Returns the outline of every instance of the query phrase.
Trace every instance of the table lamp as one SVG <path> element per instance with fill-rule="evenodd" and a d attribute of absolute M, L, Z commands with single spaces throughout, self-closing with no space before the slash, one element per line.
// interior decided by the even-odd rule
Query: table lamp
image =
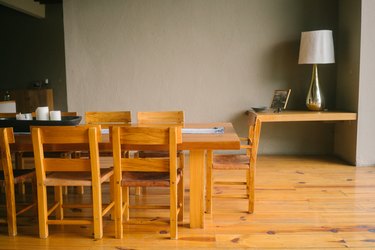
<path fill-rule="evenodd" d="M 301 38 L 299 56 L 299 64 L 313 64 L 312 77 L 308 93 L 306 100 L 306 105 L 309 110 L 315 111 L 324 110 L 324 99 L 319 85 L 318 70 L 317 64 L 327 64 L 335 62 L 334 55 L 334 49 L 332 31 L 330 30 L 316 30 L 318 31 L 301 32 Z"/>

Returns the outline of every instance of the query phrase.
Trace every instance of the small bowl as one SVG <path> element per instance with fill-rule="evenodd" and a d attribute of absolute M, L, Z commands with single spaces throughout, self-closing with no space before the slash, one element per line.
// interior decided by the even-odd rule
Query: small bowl
<path fill-rule="evenodd" d="M 264 106 L 262 107 L 252 107 L 252 109 L 256 112 L 262 112 L 267 110 L 269 108 Z"/>

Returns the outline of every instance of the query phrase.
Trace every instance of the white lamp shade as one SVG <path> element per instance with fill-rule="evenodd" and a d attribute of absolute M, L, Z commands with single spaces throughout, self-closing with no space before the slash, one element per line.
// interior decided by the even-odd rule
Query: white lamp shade
<path fill-rule="evenodd" d="M 327 64 L 335 62 L 334 55 L 334 49 L 332 31 L 330 30 L 316 30 L 318 31 L 301 32 L 301 39 L 299 55 L 299 64 Z"/>

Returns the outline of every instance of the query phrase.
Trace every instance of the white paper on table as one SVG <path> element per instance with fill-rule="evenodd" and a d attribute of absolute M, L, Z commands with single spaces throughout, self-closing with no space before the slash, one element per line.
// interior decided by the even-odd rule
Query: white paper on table
<path fill-rule="evenodd" d="M 214 127 L 212 128 L 182 128 L 182 133 L 187 134 L 223 134 L 224 132 L 224 127 Z"/>

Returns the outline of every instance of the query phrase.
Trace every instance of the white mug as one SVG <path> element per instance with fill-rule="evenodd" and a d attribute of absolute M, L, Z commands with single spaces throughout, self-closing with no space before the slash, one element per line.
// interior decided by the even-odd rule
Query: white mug
<path fill-rule="evenodd" d="M 57 110 L 53 111 L 50 111 L 50 120 L 59 121 L 61 120 L 61 111 Z"/>
<path fill-rule="evenodd" d="M 47 107 L 38 107 L 36 110 L 36 120 L 49 120 L 49 108 Z"/>
<path fill-rule="evenodd" d="M 32 114 L 31 113 L 28 113 L 24 114 L 25 121 L 26 120 L 33 120 Z"/>

